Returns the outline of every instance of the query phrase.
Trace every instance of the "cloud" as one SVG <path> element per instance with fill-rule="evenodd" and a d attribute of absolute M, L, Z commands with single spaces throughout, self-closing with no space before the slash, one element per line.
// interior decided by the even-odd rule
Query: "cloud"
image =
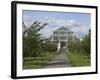
<path fill-rule="evenodd" d="M 40 21 L 44 22 L 45 23 L 46 22 L 50 24 L 51 26 L 49 27 L 53 27 L 56 26 L 54 27 L 61 26 L 59 27 L 63 26 L 68 27 L 66 28 L 77 27 L 81 27 L 81 24 L 77 21 L 70 19 L 72 20 L 59 19 L 52 17 L 51 18 L 46 16 L 47 17 L 43 17 Z"/>
<path fill-rule="evenodd" d="M 67 28 L 68 28 L 73 31 L 75 36 L 79 37 L 79 38 L 84 36 L 88 31 L 88 29 L 91 27 L 84 25 L 83 25 L 79 22 L 73 19 L 68 20 L 66 19 L 60 19 L 56 17 L 52 17 L 44 16 L 40 18 L 40 17 L 33 18 L 29 16 L 26 16 L 24 20 L 25 20 L 25 22 L 28 26 L 32 24 L 32 22 L 37 21 L 39 21 L 43 23 L 48 23 L 48 24 L 45 28 L 40 31 L 40 33 L 41 33 L 43 37 L 50 37 L 51 34 L 52 36 L 52 32 L 59 28 L 63 26 Z"/>

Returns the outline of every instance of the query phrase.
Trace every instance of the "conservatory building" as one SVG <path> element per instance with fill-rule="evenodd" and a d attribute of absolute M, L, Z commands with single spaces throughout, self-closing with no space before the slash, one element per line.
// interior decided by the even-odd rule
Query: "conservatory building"
<path fill-rule="evenodd" d="M 67 43 L 69 41 L 73 40 L 73 32 L 68 29 L 69 28 L 64 27 L 60 27 L 60 28 L 54 31 L 52 37 L 52 42 L 55 43 L 59 43 L 61 45 L 62 44 L 63 45 Z"/>

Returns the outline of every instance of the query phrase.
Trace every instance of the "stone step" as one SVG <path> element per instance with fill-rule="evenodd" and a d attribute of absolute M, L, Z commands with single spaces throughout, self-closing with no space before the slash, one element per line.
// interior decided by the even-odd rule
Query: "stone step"
<path fill-rule="evenodd" d="M 47 66 L 50 65 L 50 66 L 55 65 L 64 65 L 68 63 L 65 62 L 55 62 L 47 64 Z"/>
<path fill-rule="evenodd" d="M 52 61 L 47 64 L 60 64 L 65 63 L 66 65 L 67 61 Z"/>

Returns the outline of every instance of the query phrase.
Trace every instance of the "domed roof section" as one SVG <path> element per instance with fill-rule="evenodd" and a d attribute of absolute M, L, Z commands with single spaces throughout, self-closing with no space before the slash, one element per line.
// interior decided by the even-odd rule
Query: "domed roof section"
<path fill-rule="evenodd" d="M 63 26 L 64 27 L 61 27 L 54 31 L 55 32 L 60 32 L 58 31 L 62 32 L 60 31 L 67 32 L 72 32 L 72 33 L 74 32 L 69 29 Z"/>
<path fill-rule="evenodd" d="M 59 29 L 56 30 L 69 30 L 69 29 L 63 26 L 64 27 L 60 27 Z"/>

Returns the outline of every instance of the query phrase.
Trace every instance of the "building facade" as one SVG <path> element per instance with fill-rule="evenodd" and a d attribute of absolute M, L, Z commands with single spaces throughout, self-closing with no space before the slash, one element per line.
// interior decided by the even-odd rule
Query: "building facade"
<path fill-rule="evenodd" d="M 73 34 L 74 33 L 67 28 L 65 27 L 60 27 L 60 28 L 54 31 L 52 37 L 52 42 L 54 43 L 58 43 L 58 45 L 66 45 L 67 42 L 73 40 L 73 36 L 74 38 Z"/>

